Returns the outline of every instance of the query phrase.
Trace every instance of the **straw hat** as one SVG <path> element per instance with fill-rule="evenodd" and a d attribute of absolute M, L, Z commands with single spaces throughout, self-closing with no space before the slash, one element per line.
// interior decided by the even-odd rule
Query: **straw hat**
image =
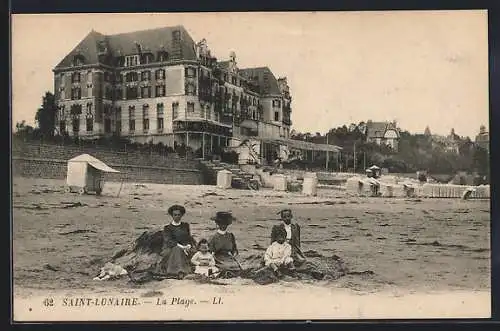
<path fill-rule="evenodd" d="M 183 215 L 187 212 L 186 211 L 185 207 L 175 204 L 177 205 L 172 205 L 172 206 L 168 208 L 168 214 L 172 216 L 173 212 L 173 211 L 177 210 L 181 212 L 182 216 Z"/>
<path fill-rule="evenodd" d="M 217 224 L 223 224 L 228 225 L 232 224 L 233 220 L 237 220 L 236 219 L 232 214 L 231 212 L 218 211 L 215 216 L 210 218 Z"/>

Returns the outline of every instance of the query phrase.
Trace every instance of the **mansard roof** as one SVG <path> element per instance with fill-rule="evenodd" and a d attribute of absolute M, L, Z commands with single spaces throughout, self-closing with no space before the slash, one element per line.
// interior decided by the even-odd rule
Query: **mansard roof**
<path fill-rule="evenodd" d="M 108 53 L 114 57 L 138 54 L 140 52 L 150 52 L 154 55 L 161 51 L 165 51 L 170 54 L 174 53 L 173 44 L 173 31 L 180 31 L 181 35 L 180 52 L 181 59 L 188 60 L 196 60 L 195 44 L 192 38 L 183 26 L 172 26 L 111 35 L 104 35 L 93 30 L 69 53 L 66 55 L 56 67 L 56 69 L 60 68 L 71 67 L 73 59 L 76 55 L 82 55 L 85 64 L 99 64 L 99 46 L 101 43 L 107 47 Z"/>
<path fill-rule="evenodd" d="M 263 95 L 281 95 L 281 92 L 279 88 L 278 82 L 276 78 L 272 72 L 268 67 L 257 67 L 251 68 L 240 69 L 239 73 L 250 81 L 256 82 L 260 87 L 260 93 Z"/>

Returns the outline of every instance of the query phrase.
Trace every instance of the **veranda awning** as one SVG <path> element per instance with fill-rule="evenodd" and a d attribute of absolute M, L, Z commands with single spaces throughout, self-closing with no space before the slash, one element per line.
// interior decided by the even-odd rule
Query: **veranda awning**
<path fill-rule="evenodd" d="M 320 151 L 338 152 L 343 149 L 339 146 L 327 144 L 320 144 L 309 142 L 297 140 L 289 139 L 258 139 L 262 141 L 269 143 L 273 143 L 288 146 L 286 147 L 305 150 Z"/>

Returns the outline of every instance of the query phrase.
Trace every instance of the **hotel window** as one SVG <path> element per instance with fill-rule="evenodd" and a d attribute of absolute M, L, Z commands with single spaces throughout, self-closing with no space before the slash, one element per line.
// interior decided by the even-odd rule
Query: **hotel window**
<path fill-rule="evenodd" d="M 111 81 L 110 77 L 110 73 L 108 72 L 104 72 L 103 76 L 104 82 L 109 82 Z"/>
<path fill-rule="evenodd" d="M 129 106 L 129 131 L 133 132 L 134 130 L 135 132 L 135 107 L 133 106 Z"/>
<path fill-rule="evenodd" d="M 157 85 L 156 87 L 155 96 L 157 97 L 161 97 L 165 96 L 165 85 Z"/>
<path fill-rule="evenodd" d="M 111 87 L 110 86 L 106 86 L 105 89 L 105 99 L 112 100 L 113 98 L 113 91 Z"/>
<path fill-rule="evenodd" d="M 111 119 L 109 118 L 105 118 L 104 121 L 104 132 L 107 133 L 111 133 Z"/>
<path fill-rule="evenodd" d="M 172 32 L 172 37 L 173 41 L 180 41 L 181 39 L 181 32 L 178 30 Z"/>
<path fill-rule="evenodd" d="M 236 77 L 232 77 L 231 81 L 232 79 L 232 84 L 235 85 L 237 85 L 237 78 Z"/>
<path fill-rule="evenodd" d="M 273 100 L 273 107 L 278 108 L 282 107 L 281 106 L 281 101 L 279 100 Z"/>
<path fill-rule="evenodd" d="M 209 105 L 206 110 L 206 118 L 210 120 L 212 119 L 211 109 Z"/>
<path fill-rule="evenodd" d="M 200 116 L 201 118 L 205 118 L 205 107 L 202 105 L 201 104 L 200 111 Z"/>
<path fill-rule="evenodd" d="M 196 95 L 196 87 L 195 85 L 190 83 L 186 85 L 186 95 L 190 95 L 192 96 Z"/>
<path fill-rule="evenodd" d="M 65 120 L 60 120 L 59 123 L 59 128 L 60 134 L 62 134 L 66 132 L 66 124 Z"/>
<path fill-rule="evenodd" d="M 144 132 L 148 132 L 149 130 L 149 120 L 148 118 L 144 118 L 143 121 L 143 130 Z"/>
<path fill-rule="evenodd" d="M 92 71 L 89 70 L 87 73 L 87 81 L 88 83 L 92 83 Z M 106 73 L 105 74 L 106 76 Z"/>
<path fill-rule="evenodd" d="M 76 55 L 73 59 L 73 65 L 75 66 L 79 66 L 84 64 L 83 57 L 80 55 Z"/>
<path fill-rule="evenodd" d="M 125 66 L 127 67 L 136 66 L 140 64 L 139 57 L 139 55 L 134 55 L 132 56 L 127 56 L 125 59 Z"/>
<path fill-rule="evenodd" d="M 79 83 L 80 81 L 80 73 L 78 72 L 76 72 L 72 74 L 72 83 Z"/>
<path fill-rule="evenodd" d="M 151 72 L 149 71 L 143 71 L 141 74 L 141 80 L 144 81 L 149 81 L 151 78 Z"/>
<path fill-rule="evenodd" d="M 197 77 L 196 76 L 196 69 L 192 67 L 186 67 L 185 69 L 185 73 L 186 77 L 191 78 Z"/>
<path fill-rule="evenodd" d="M 151 96 L 151 87 L 147 86 L 143 87 L 141 87 L 141 97 L 144 98 L 150 98 Z"/>
<path fill-rule="evenodd" d="M 143 118 L 148 118 L 149 116 L 149 105 L 145 104 L 144 104 L 142 109 L 143 111 Z"/>
<path fill-rule="evenodd" d="M 89 132 L 93 132 L 93 117 L 87 117 L 86 120 L 86 131 Z"/>
<path fill-rule="evenodd" d="M 63 100 L 66 98 L 65 93 L 65 89 L 66 88 L 62 87 L 60 89 L 60 99 L 64 99 Z"/>
<path fill-rule="evenodd" d="M 192 102 L 188 102 L 187 105 L 187 112 L 192 113 L 194 112 L 194 103 Z"/>
<path fill-rule="evenodd" d="M 138 91 L 137 87 L 127 87 L 126 94 L 126 99 L 130 100 L 131 99 L 137 99 L 138 97 Z"/>
<path fill-rule="evenodd" d="M 126 82 L 134 82 L 138 81 L 138 73 L 136 72 L 128 72 L 126 75 Z"/>
<path fill-rule="evenodd" d="M 86 108 L 86 116 L 92 116 L 92 103 L 87 103 Z"/>
<path fill-rule="evenodd" d="M 115 99 L 117 100 L 121 100 L 123 97 L 123 90 L 121 88 L 117 88 L 114 93 L 115 95 Z"/>
<path fill-rule="evenodd" d="M 64 73 L 61 73 L 60 76 L 60 87 L 64 87 L 66 85 L 65 83 L 66 81 Z"/>
<path fill-rule="evenodd" d="M 148 64 L 152 62 L 153 62 L 153 55 L 148 53 L 149 54 L 144 54 L 143 59 L 143 64 Z"/>
<path fill-rule="evenodd" d="M 58 113 L 58 118 L 60 119 L 64 119 L 65 117 L 65 107 L 66 106 L 62 105 L 58 107 L 59 112 Z"/>
<path fill-rule="evenodd" d="M 279 121 L 279 113 L 280 112 L 276 111 L 274 113 L 274 121 Z"/>
<path fill-rule="evenodd" d="M 121 107 L 119 107 L 116 109 L 115 116 L 115 131 L 117 134 L 121 133 Z"/>
<path fill-rule="evenodd" d="M 164 62 L 168 60 L 168 53 L 164 51 L 160 52 L 159 51 L 158 57 L 158 61 L 160 62 Z"/>
<path fill-rule="evenodd" d="M 74 133 L 78 133 L 79 132 L 80 122 L 79 118 L 73 118 L 72 123 L 72 130 Z"/>
<path fill-rule="evenodd" d="M 71 93 L 71 98 L 72 100 L 76 100 L 81 99 L 81 89 L 79 88 L 72 88 Z"/>
<path fill-rule="evenodd" d="M 157 70 L 156 70 L 155 74 L 155 78 L 158 79 L 164 79 L 165 77 L 165 70 L 161 69 Z"/>
<path fill-rule="evenodd" d="M 159 103 L 158 105 L 157 103 L 157 117 L 163 117 L 164 113 L 164 105 L 163 103 Z"/>
<path fill-rule="evenodd" d="M 174 102 L 173 104 L 172 102 L 172 118 L 175 119 L 178 117 L 178 112 L 179 106 L 178 102 Z"/>
<path fill-rule="evenodd" d="M 117 74 L 115 75 L 116 81 L 116 83 L 122 83 L 123 81 L 123 76 L 121 74 Z"/>

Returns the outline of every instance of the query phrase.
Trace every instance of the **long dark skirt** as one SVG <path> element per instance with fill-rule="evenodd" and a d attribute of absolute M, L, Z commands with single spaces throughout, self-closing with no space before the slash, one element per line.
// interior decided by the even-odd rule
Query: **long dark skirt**
<path fill-rule="evenodd" d="M 220 276 L 223 278 L 228 278 L 235 277 L 239 275 L 241 271 L 240 267 L 234 258 L 228 255 L 215 255 L 216 266 L 220 271 Z"/>
<path fill-rule="evenodd" d="M 162 257 L 157 265 L 156 269 L 156 273 L 167 276 L 178 276 L 181 272 L 185 275 L 192 273 L 193 269 L 190 263 L 190 255 L 192 254 L 186 255 L 185 251 L 177 246 L 172 247 L 164 249 L 162 253 Z"/>

